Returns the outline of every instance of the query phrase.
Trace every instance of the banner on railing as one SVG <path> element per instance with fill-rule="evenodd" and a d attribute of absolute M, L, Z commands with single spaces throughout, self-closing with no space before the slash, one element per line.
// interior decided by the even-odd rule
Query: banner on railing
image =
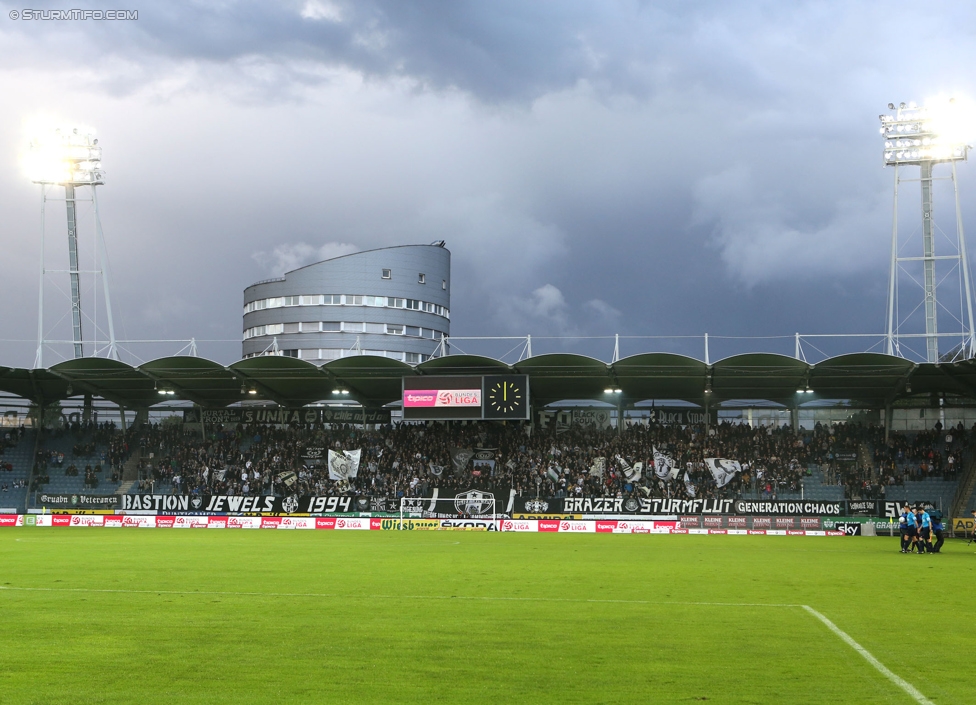
<path fill-rule="evenodd" d="M 93 509 L 114 509 L 119 508 L 121 503 L 120 499 L 121 495 L 103 495 L 60 493 L 39 493 L 35 502 L 43 507 L 54 508 Z"/>
<path fill-rule="evenodd" d="M 134 494 L 132 495 L 120 495 L 121 501 L 117 508 L 124 511 L 153 511 L 159 513 L 182 513 L 301 514 L 347 513 L 359 510 L 354 497 L 288 496 L 284 497 L 267 495 L 255 496 L 181 495 L 158 495 Z"/>
<path fill-rule="evenodd" d="M 318 423 L 369 424 L 389 424 L 391 419 L 390 411 L 384 409 L 306 408 L 292 408 L 281 407 L 275 408 L 253 409 L 249 408 L 183 409 L 183 423 L 198 423 L 202 420 L 206 424 L 314 424 Z"/>

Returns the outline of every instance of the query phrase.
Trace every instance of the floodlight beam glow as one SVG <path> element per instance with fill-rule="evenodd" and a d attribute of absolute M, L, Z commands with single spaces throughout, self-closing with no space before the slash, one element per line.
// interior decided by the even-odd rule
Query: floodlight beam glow
<path fill-rule="evenodd" d="M 104 177 L 101 167 L 101 149 L 92 129 L 84 127 L 60 127 L 50 124 L 34 126 L 29 132 L 28 144 L 21 160 L 26 174 L 34 183 L 72 185 L 91 185 L 103 183 Z"/>
<path fill-rule="evenodd" d="M 921 107 L 914 103 L 902 104 L 896 115 L 880 115 L 881 126 L 880 131 L 885 141 L 884 160 L 885 165 L 916 164 L 925 161 L 943 162 L 948 161 L 967 160 L 969 147 L 968 141 L 976 136 L 976 105 L 971 101 L 940 96 L 929 100 Z"/>

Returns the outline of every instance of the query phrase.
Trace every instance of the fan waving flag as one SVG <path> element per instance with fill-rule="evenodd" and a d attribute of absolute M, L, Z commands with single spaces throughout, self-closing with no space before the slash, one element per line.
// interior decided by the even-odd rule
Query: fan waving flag
<path fill-rule="evenodd" d="M 722 458 L 705 458 L 706 465 L 713 476 L 718 488 L 723 487 L 731 481 L 735 475 L 741 471 L 741 467 L 739 462 Z"/>
<path fill-rule="evenodd" d="M 661 479 L 665 479 L 669 478 L 674 479 L 677 475 L 679 470 L 673 458 L 667 454 L 659 451 L 654 446 L 653 453 L 655 475 Z"/>
<path fill-rule="evenodd" d="M 468 448 L 452 447 L 450 450 L 451 461 L 456 475 L 460 475 L 465 472 L 470 461 L 474 457 L 475 453 L 472 449 Z"/>
<path fill-rule="evenodd" d="M 696 487 L 692 482 L 690 477 L 687 471 L 686 471 L 683 478 L 685 486 L 687 496 L 693 499 L 696 497 Z"/>
<path fill-rule="evenodd" d="M 360 463 L 361 449 L 351 451 L 328 451 L 329 479 L 337 481 L 348 481 L 348 479 L 357 477 Z"/>
<path fill-rule="evenodd" d="M 606 466 L 606 457 L 598 457 L 593 459 L 593 462 L 588 473 L 592 476 L 603 478 Z"/>
<path fill-rule="evenodd" d="M 618 454 L 615 457 L 621 469 L 621 471 L 625 479 L 629 482 L 636 482 L 640 480 L 642 475 L 643 463 L 639 462 L 631 465 L 629 461 Z"/>

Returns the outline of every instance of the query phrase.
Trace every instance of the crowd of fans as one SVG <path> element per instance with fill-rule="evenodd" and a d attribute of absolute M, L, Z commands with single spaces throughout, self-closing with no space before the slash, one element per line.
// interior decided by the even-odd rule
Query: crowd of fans
<path fill-rule="evenodd" d="M 88 459 L 83 469 L 86 488 L 98 487 L 100 473 L 107 472 L 117 484 L 124 464 L 138 445 L 140 492 L 223 495 L 367 495 L 395 506 L 397 498 L 428 496 L 436 486 L 443 492 L 476 488 L 504 496 L 512 489 L 521 496 L 564 497 L 572 496 L 737 498 L 742 497 L 774 499 L 799 493 L 803 477 L 820 469 L 824 483 L 842 485 L 849 499 L 883 498 L 890 486 L 925 477 L 954 478 L 973 434 L 960 427 L 907 434 L 891 432 L 885 441 L 884 429 L 856 424 L 817 425 L 811 430 L 724 423 L 710 427 L 633 424 L 624 430 L 571 427 L 540 429 L 521 424 L 477 423 L 394 424 L 367 430 L 352 426 L 226 426 L 204 437 L 190 432 L 177 422 L 121 431 L 109 424 L 79 424 L 58 433 L 74 433 L 73 459 Z M 40 450 L 36 482 L 48 481 L 52 466 L 68 475 L 78 475 L 83 471 L 59 450 Z M 361 451 L 357 476 L 342 480 L 330 479 L 327 451 Z M 719 488 L 704 459 L 715 457 L 738 461 L 741 469 L 725 486 Z M 655 473 L 655 452 L 674 468 L 671 473 Z"/>
<path fill-rule="evenodd" d="M 306 428 L 302 427 L 232 426 L 203 439 L 185 434 L 180 426 L 154 427 L 142 434 L 143 468 L 141 490 L 185 494 L 280 494 L 319 495 L 359 494 L 395 500 L 403 496 L 428 496 L 435 486 L 444 491 L 478 488 L 505 494 L 511 489 L 524 496 L 699 497 L 750 497 L 776 499 L 783 493 L 798 493 L 802 478 L 814 469 L 822 470 L 827 482 L 843 485 L 848 498 L 884 497 L 884 487 L 915 476 L 910 468 L 888 476 L 880 454 L 876 466 L 863 462 L 866 448 L 881 448 L 897 462 L 919 459 L 928 469 L 956 467 L 969 435 L 961 429 L 949 440 L 939 431 L 915 436 L 893 433 L 885 445 L 883 430 L 854 424 L 817 425 L 812 431 L 795 432 L 790 428 L 723 423 L 708 429 L 692 426 L 632 425 L 619 435 L 615 429 L 531 429 L 523 425 L 434 423 L 426 425 L 400 424 L 367 431 L 351 426 Z M 348 481 L 330 480 L 327 463 L 328 450 L 362 450 L 358 475 Z M 720 489 L 704 461 L 712 456 L 739 461 L 742 471 Z M 654 473 L 654 450 L 666 455 L 677 471 L 663 478 Z M 476 456 L 457 469 L 452 457 L 456 449 L 470 449 Z M 631 470 L 641 463 L 639 478 Z"/>

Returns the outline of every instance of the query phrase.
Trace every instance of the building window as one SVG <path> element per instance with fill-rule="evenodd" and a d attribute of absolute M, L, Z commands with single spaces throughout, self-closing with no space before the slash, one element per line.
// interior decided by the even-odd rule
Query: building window
<path fill-rule="evenodd" d="M 326 321 L 321 323 L 321 330 L 325 332 L 337 332 L 341 331 L 341 322 Z"/>
<path fill-rule="evenodd" d="M 405 362 L 415 364 L 423 362 L 424 355 L 420 353 L 416 353 L 406 352 L 405 355 Z"/>
<path fill-rule="evenodd" d="M 390 279 L 392 278 L 392 274 L 391 269 L 385 269 L 385 268 L 381 270 L 381 278 L 384 279 Z"/>
<path fill-rule="evenodd" d="M 294 358 L 298 358 L 298 353 L 299 353 L 298 349 L 283 349 L 280 355 Z"/>
<path fill-rule="evenodd" d="M 364 332 L 364 323 L 360 322 L 343 322 L 343 332 L 353 332 L 360 333 Z"/>
<path fill-rule="evenodd" d="M 426 277 L 424 273 L 420 273 L 419 276 L 418 282 L 421 284 L 425 284 L 426 282 Z"/>
<path fill-rule="evenodd" d="M 300 330 L 300 324 L 296 322 L 294 323 L 284 323 L 284 333 L 287 334 L 298 333 Z"/>
<path fill-rule="evenodd" d="M 365 323 L 365 332 L 372 334 L 383 334 L 386 332 L 385 328 L 385 324 L 381 323 Z"/>
<path fill-rule="evenodd" d="M 402 325 L 386 324 L 386 330 L 387 334 L 400 335 L 404 335 L 404 326 Z"/>
<path fill-rule="evenodd" d="M 359 295 L 346 295 L 344 304 L 349 305 L 354 305 L 359 306 L 363 305 L 363 296 Z"/>
<path fill-rule="evenodd" d="M 442 290 L 447 290 L 447 284 L 446 280 L 442 280 Z"/>

